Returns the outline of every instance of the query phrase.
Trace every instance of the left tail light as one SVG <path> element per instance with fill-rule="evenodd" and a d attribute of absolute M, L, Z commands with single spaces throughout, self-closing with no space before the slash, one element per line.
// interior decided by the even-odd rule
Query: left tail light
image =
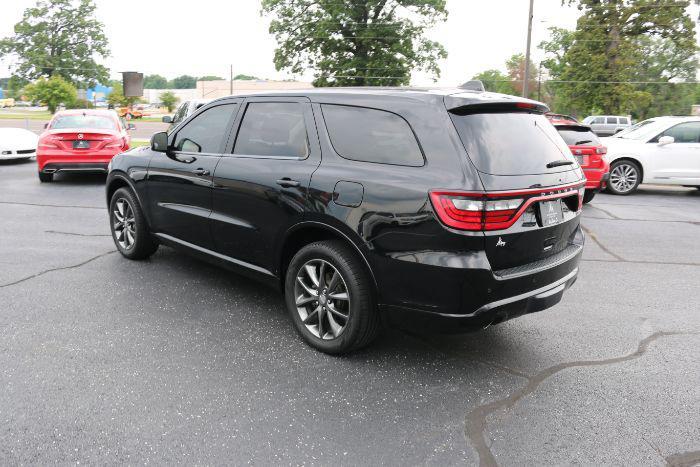
<path fill-rule="evenodd" d="M 476 231 L 501 229 L 511 222 L 524 202 L 524 198 L 490 199 L 486 199 L 482 196 L 448 192 L 434 191 L 430 193 L 431 200 L 441 220 L 448 226 L 463 230 L 471 230 Z"/>
<path fill-rule="evenodd" d="M 58 144 L 61 139 L 51 135 L 46 136 L 39 139 L 37 149 L 59 149 L 59 144 Z"/>

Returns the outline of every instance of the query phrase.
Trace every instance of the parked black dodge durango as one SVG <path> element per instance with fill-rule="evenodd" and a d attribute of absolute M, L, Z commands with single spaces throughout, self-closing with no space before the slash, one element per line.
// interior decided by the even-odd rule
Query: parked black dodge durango
<path fill-rule="evenodd" d="M 304 340 L 327 353 L 343 353 L 370 343 L 381 325 L 447 332 L 474 330 L 555 305 L 576 279 L 584 238 L 579 224 L 585 176 L 561 138 L 543 114 L 548 108 L 538 102 L 497 94 L 463 90 L 331 88 L 297 92 L 229 97 L 210 102 L 168 132 L 154 134 L 150 147 L 131 150 L 113 158 L 107 182 L 110 223 L 116 247 L 127 259 L 146 259 L 163 243 L 273 284 L 283 292 L 292 321 Z"/>

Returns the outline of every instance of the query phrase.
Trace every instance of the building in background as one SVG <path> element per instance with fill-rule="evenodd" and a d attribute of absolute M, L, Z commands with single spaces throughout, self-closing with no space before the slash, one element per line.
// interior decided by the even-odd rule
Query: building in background
<path fill-rule="evenodd" d="M 197 81 L 196 85 L 197 99 L 213 99 L 230 95 L 234 95 L 255 92 L 262 92 L 278 90 L 301 90 L 314 88 L 310 82 L 288 81 L 256 80 L 234 80 L 231 93 L 231 82 L 227 80 L 217 80 L 215 81 Z"/>
<path fill-rule="evenodd" d="M 161 104 L 160 95 L 165 92 L 171 92 L 178 98 L 180 102 L 191 100 L 200 98 L 199 97 L 196 89 L 143 89 L 143 100 L 149 104 Z"/>

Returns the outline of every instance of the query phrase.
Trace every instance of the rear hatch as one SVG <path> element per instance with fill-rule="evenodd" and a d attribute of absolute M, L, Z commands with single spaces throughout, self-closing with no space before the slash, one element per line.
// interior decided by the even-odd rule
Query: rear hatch
<path fill-rule="evenodd" d="M 474 223 L 461 225 L 467 229 L 484 231 L 487 255 L 496 275 L 545 266 L 548 261 L 556 261 L 580 250 L 580 246 L 576 246 L 584 178 L 580 168 L 568 147 L 556 130 L 543 114 L 548 109 L 544 105 L 525 100 L 521 101 L 471 104 L 447 108 L 466 151 L 469 161 L 477 170 L 484 187 L 483 193 L 453 193 L 438 201 L 433 194 L 433 204 L 440 202 L 448 214 L 464 220 L 473 215 L 480 216 L 480 228 Z"/>
<path fill-rule="evenodd" d="M 598 136 L 588 127 L 580 125 L 556 125 L 555 127 L 564 141 L 568 146 L 580 166 L 584 168 L 595 168 L 602 167 L 602 154 L 606 153 Z"/>

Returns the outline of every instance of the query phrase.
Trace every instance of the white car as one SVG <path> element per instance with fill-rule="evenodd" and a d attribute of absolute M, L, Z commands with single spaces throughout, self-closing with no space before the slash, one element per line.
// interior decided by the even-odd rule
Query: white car
<path fill-rule="evenodd" d="M 0 128 L 0 160 L 19 159 L 27 159 L 36 155 L 38 137 L 34 132 L 19 128 Z"/>
<path fill-rule="evenodd" d="M 646 183 L 687 186 L 700 188 L 700 117 L 658 117 L 640 123 L 637 127 L 608 138 L 602 138 L 602 142 L 608 149 L 607 156 L 610 163 L 610 177 L 607 188 L 612 194 L 626 195 L 634 192 L 640 183 Z"/>

